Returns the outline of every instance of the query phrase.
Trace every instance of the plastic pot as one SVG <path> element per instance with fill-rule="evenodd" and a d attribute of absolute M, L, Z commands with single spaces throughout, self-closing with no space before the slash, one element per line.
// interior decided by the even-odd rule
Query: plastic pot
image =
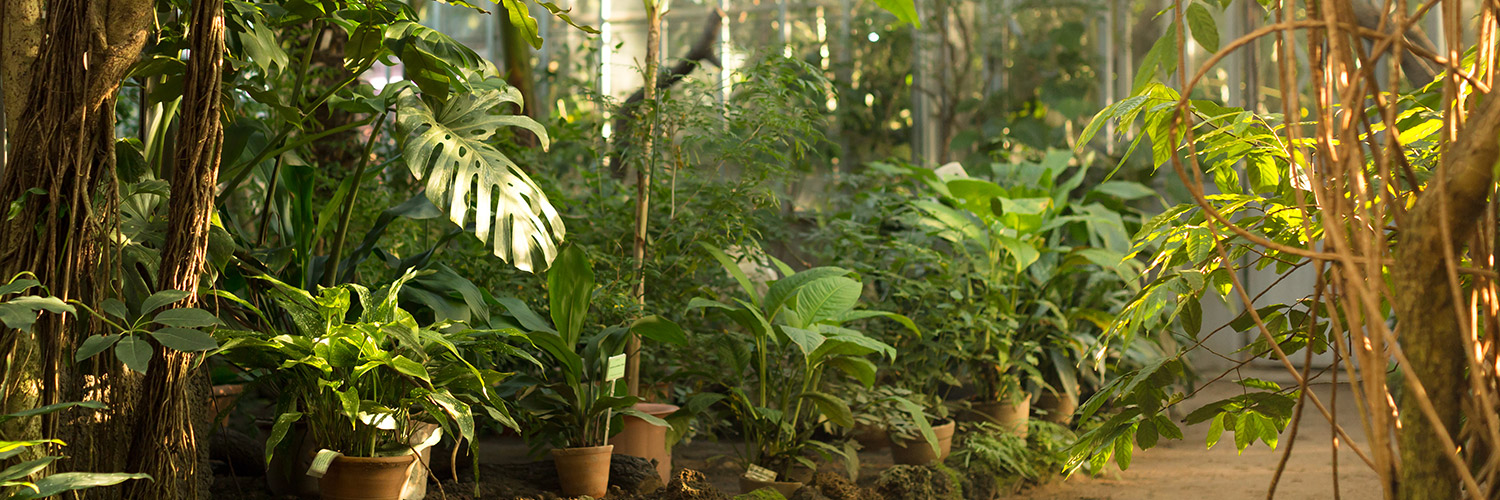
<path fill-rule="evenodd" d="M 893 460 L 896 464 L 907 465 L 924 465 L 936 461 L 941 461 L 947 458 L 951 452 L 953 438 L 956 427 L 956 422 L 948 419 L 945 423 L 932 427 L 939 446 L 939 453 L 935 455 L 931 446 L 923 439 L 907 440 L 891 436 L 890 443 Z"/>
<path fill-rule="evenodd" d="M 668 427 L 657 426 L 637 417 L 626 415 L 623 419 L 623 430 L 610 440 L 616 454 L 634 456 L 654 461 L 658 474 L 664 485 L 669 481 L 672 470 L 671 461 L 671 450 L 666 443 Z M 679 407 L 667 404 L 639 403 L 633 406 L 638 411 L 663 419 L 677 411 Z"/>
<path fill-rule="evenodd" d="M 770 488 L 778 492 L 784 497 L 790 498 L 793 493 L 804 486 L 804 482 L 792 481 L 762 481 L 741 476 L 739 479 L 739 486 L 742 493 L 749 493 L 764 488 Z"/>
<path fill-rule="evenodd" d="M 972 409 L 982 420 L 991 422 L 1012 434 L 1023 439 L 1028 436 L 1028 426 L 1032 396 L 1026 393 L 1023 398 L 972 404 Z"/>
<path fill-rule="evenodd" d="M 323 477 L 318 480 L 321 498 L 325 500 L 400 500 L 410 477 L 410 471 L 416 463 L 416 455 L 409 454 L 396 457 L 358 457 L 340 456 L 334 459 Z"/>
<path fill-rule="evenodd" d="M 587 495 L 594 498 L 600 498 L 607 494 L 613 444 L 604 446 L 558 449 L 550 450 L 554 460 L 563 493 L 567 496 L 578 496 Z"/>

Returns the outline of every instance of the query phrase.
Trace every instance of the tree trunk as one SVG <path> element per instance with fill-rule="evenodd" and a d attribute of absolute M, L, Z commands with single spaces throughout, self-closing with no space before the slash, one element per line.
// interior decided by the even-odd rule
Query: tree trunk
<path fill-rule="evenodd" d="M 539 118 L 538 107 L 543 103 L 537 102 L 535 94 L 531 58 L 532 49 L 520 30 L 511 22 L 508 15 L 497 15 L 503 47 L 504 67 L 503 72 L 506 82 L 520 92 L 523 106 L 520 112 L 535 119 Z M 528 134 L 520 134 L 515 138 L 519 141 L 536 141 L 535 137 Z M 524 145 L 530 147 L 536 144 Z"/>
<path fill-rule="evenodd" d="M 646 64 L 643 88 L 644 99 L 648 112 L 637 117 L 645 122 L 642 144 L 640 162 L 636 170 L 636 194 L 634 242 L 633 252 L 636 282 L 634 288 L 634 294 L 638 305 L 644 315 L 645 301 L 645 255 L 646 251 L 651 175 L 655 157 L 655 139 L 657 114 L 657 78 L 659 70 L 661 13 L 659 3 L 654 0 L 646 0 L 648 30 L 646 42 Z M 641 342 L 638 336 L 631 334 L 626 347 L 627 360 L 625 374 L 629 395 L 639 396 L 639 378 L 640 364 L 639 353 Z"/>
<path fill-rule="evenodd" d="M 1421 381 L 1444 428 L 1457 441 L 1463 396 L 1468 392 L 1466 357 L 1459 321 L 1445 261 L 1445 244 L 1452 248 L 1456 259 L 1462 254 L 1482 217 L 1493 178 L 1492 168 L 1500 154 L 1496 131 L 1500 131 L 1500 100 L 1489 95 L 1476 108 L 1443 159 L 1447 174 L 1430 182 L 1402 225 L 1395 256 L 1400 265 L 1393 266 L 1398 339 L 1411 366 L 1405 367 L 1406 375 Z M 1437 426 L 1421 412 L 1416 391 L 1402 390 L 1399 439 L 1401 456 L 1399 499 L 1457 499 L 1460 481 L 1448 454 L 1437 437 Z M 1441 225 L 1445 224 L 1450 230 L 1445 241 Z"/>
<path fill-rule="evenodd" d="M 220 90 L 224 45 L 223 2 L 216 0 L 195 0 L 191 20 L 191 53 L 187 66 L 171 187 L 168 227 L 159 276 L 160 290 L 182 290 L 191 293 L 176 306 L 189 307 L 197 303 L 197 288 L 204 269 L 223 135 L 220 117 Z M 208 439 L 199 439 L 199 431 L 208 431 L 209 420 L 207 412 L 208 383 L 195 368 L 196 355 L 154 346 L 155 353 L 142 388 L 142 405 L 134 434 L 136 441 L 130 452 L 132 466 L 156 480 L 130 482 L 128 498 L 200 498 L 206 493 Z"/>
<path fill-rule="evenodd" d="M 0 74 L 4 79 L 10 150 L 7 167 L 0 177 L 0 202 L 21 202 L 17 216 L 0 221 L 0 275 L 7 277 L 28 270 L 56 297 L 97 305 L 105 282 L 96 276 L 102 239 L 112 224 L 115 212 L 113 97 L 129 65 L 136 60 L 147 37 L 153 5 L 149 0 L 55 0 L 42 9 L 38 0 L 4 0 L 0 16 L 6 57 L 0 59 Z M 46 316 L 37 323 L 32 333 L 0 330 L 0 352 L 6 353 L 3 363 L 3 413 L 80 398 L 84 390 L 71 360 L 78 336 L 86 333 L 88 322 L 79 323 L 72 315 Z M 35 439 L 44 435 L 75 443 L 98 426 L 62 423 L 81 414 L 67 411 L 37 419 L 13 420 L 0 428 L 3 439 Z M 114 401 L 106 420 L 128 413 L 128 401 Z M 92 467 L 76 461 L 58 464 L 67 468 Z"/>

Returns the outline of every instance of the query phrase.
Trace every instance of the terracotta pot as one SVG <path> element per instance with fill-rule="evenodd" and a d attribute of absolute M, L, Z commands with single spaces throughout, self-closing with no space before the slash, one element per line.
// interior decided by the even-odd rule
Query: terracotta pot
<path fill-rule="evenodd" d="M 793 493 L 804 486 L 804 482 L 790 481 L 763 481 L 747 478 L 741 475 L 739 482 L 741 493 L 747 493 L 764 488 L 770 488 L 778 492 L 784 497 L 790 498 Z"/>
<path fill-rule="evenodd" d="M 273 455 L 267 470 L 267 483 L 272 493 L 279 496 L 294 496 L 305 499 L 319 499 L 322 480 L 306 474 L 319 448 L 308 436 L 306 426 L 295 424 L 284 440 L 294 446 L 296 450 L 279 450 Z M 425 497 L 428 473 L 427 468 L 414 461 L 403 479 L 406 488 L 398 490 L 398 500 L 421 500 Z M 412 437 L 411 444 L 416 447 L 422 463 L 430 463 L 431 447 L 421 445 L 440 427 L 435 424 L 419 424 Z"/>
<path fill-rule="evenodd" d="M 666 443 L 668 427 L 657 426 L 637 417 L 626 415 L 623 419 L 623 430 L 610 440 L 617 454 L 633 456 L 655 461 L 658 474 L 664 485 L 669 481 L 672 470 L 671 461 L 671 450 Z M 658 418 L 665 418 L 679 409 L 676 405 L 647 403 L 634 404 L 634 409 Z"/>
<path fill-rule="evenodd" d="M 1071 396 L 1065 393 L 1059 394 L 1049 391 L 1045 391 L 1036 398 L 1035 406 L 1039 409 L 1045 411 L 1044 419 L 1049 422 L 1064 426 L 1070 425 L 1077 410 L 1079 402 L 1077 396 Z"/>
<path fill-rule="evenodd" d="M 1028 434 L 1028 425 L 1032 396 L 1027 394 L 1019 400 L 1011 400 L 977 403 L 972 404 L 973 412 L 977 414 L 981 421 L 988 421 L 1008 431 L 1015 436 L 1025 439 Z"/>
<path fill-rule="evenodd" d="M 935 455 L 932 448 L 924 439 L 906 440 L 892 436 L 890 442 L 893 460 L 896 464 L 907 465 L 924 465 L 936 461 L 942 461 L 951 454 L 953 436 L 956 428 L 956 421 L 949 420 L 945 423 L 932 428 L 937 438 L 939 447 L 939 453 Z"/>
<path fill-rule="evenodd" d="M 228 414 L 232 409 L 235 403 L 243 393 L 246 384 L 223 384 L 212 386 L 212 399 L 211 404 L 213 421 L 222 427 L 227 427 L 228 423 Z"/>
<path fill-rule="evenodd" d="M 416 463 L 416 455 L 409 454 L 397 457 L 357 457 L 341 456 L 334 459 L 323 477 L 318 481 L 321 498 L 325 500 L 401 500 L 409 478 L 411 469 Z"/>
<path fill-rule="evenodd" d="M 887 431 L 879 426 L 871 424 L 861 423 L 857 423 L 852 432 L 852 438 L 859 443 L 864 451 L 877 451 L 883 449 L 888 448 L 891 444 Z"/>
<path fill-rule="evenodd" d="M 554 460 L 563 493 L 568 496 L 588 495 L 594 498 L 600 498 L 607 494 L 613 445 L 606 446 L 557 449 L 550 450 Z"/>

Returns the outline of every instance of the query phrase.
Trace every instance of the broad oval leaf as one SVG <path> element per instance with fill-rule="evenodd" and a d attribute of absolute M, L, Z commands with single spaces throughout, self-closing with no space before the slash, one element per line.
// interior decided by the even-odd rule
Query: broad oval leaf
<path fill-rule="evenodd" d="M 82 361 L 90 358 L 106 350 L 114 345 L 120 338 L 120 334 L 112 334 L 108 335 L 96 335 L 88 337 L 80 346 L 75 356 L 75 361 Z"/>
<path fill-rule="evenodd" d="M 789 275 L 770 284 L 765 295 L 764 306 L 765 311 L 774 319 L 777 315 L 778 309 L 797 293 L 806 284 L 828 277 L 849 275 L 851 271 L 838 267 L 824 266 Z"/>
<path fill-rule="evenodd" d="M 178 290 L 163 290 L 153 294 L 142 302 L 140 311 L 142 315 L 149 314 L 159 308 L 179 301 L 189 296 L 189 292 Z"/>
<path fill-rule="evenodd" d="M 152 337 L 165 347 L 184 352 L 194 352 L 205 351 L 217 348 L 218 344 L 212 336 L 202 331 L 188 328 L 165 327 L 151 333 Z"/>
<path fill-rule="evenodd" d="M 474 211 L 475 235 L 499 257 L 522 270 L 530 272 L 538 268 L 532 258 L 539 253 L 544 265 L 552 261 L 565 234 L 562 219 L 540 188 L 506 155 L 486 141 L 502 128 L 519 127 L 533 132 L 546 150 L 549 140 L 545 127 L 528 117 L 505 114 L 502 110 L 508 105 L 521 106 L 521 96 L 515 88 L 478 85 L 471 91 L 453 96 L 435 110 L 418 95 L 406 93 L 398 101 L 398 129 L 407 137 L 403 152 L 409 170 L 417 180 L 426 180 L 426 196 L 439 207 L 447 207 L 450 220 L 465 229 Z"/>
<path fill-rule="evenodd" d="M 121 320 L 129 320 L 129 316 L 128 307 L 118 299 L 110 298 L 105 300 L 101 303 L 100 307 L 105 313 Z"/>
<path fill-rule="evenodd" d="M 153 322 L 166 326 L 184 328 L 198 328 L 222 324 L 218 318 L 206 310 L 194 308 L 176 308 L 163 311 L 153 318 Z"/>
<path fill-rule="evenodd" d="M 114 350 L 117 358 L 131 370 L 141 373 L 145 373 L 153 354 L 152 348 L 149 343 L 137 337 L 129 336 L 120 339 L 115 345 Z"/>
<path fill-rule="evenodd" d="M 797 293 L 795 300 L 795 309 L 806 326 L 826 320 L 840 318 L 857 304 L 862 288 L 859 282 L 843 276 L 836 276 L 819 279 L 805 285 Z"/>
<path fill-rule="evenodd" d="M 822 414 L 835 424 L 847 428 L 853 427 L 854 423 L 851 410 L 845 402 L 828 394 L 814 391 L 803 392 L 799 397 L 810 399 Z"/>
<path fill-rule="evenodd" d="M 631 332 L 654 341 L 676 345 L 685 345 L 687 341 L 685 334 L 679 325 L 671 321 L 656 315 L 651 315 L 634 321 L 629 328 Z"/>

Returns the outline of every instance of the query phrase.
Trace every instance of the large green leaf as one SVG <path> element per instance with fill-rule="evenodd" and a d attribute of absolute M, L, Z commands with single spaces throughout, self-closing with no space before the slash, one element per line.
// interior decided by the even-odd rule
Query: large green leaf
<path fill-rule="evenodd" d="M 756 288 L 752 282 L 742 269 L 740 269 L 736 260 L 720 249 L 706 243 L 700 242 L 698 243 L 715 258 L 728 273 L 732 276 L 745 292 L 752 302 L 757 306 L 761 305 L 762 299 L 756 292 Z"/>
<path fill-rule="evenodd" d="M 763 307 L 773 320 L 776 318 L 779 308 L 797 293 L 799 289 L 809 283 L 823 278 L 848 275 L 851 271 L 838 267 L 824 266 L 793 274 L 771 283 L 765 295 Z"/>
<path fill-rule="evenodd" d="M 852 412 L 846 402 L 826 393 L 811 391 L 802 393 L 799 397 L 810 399 L 822 414 L 835 424 L 847 428 L 854 426 Z"/>
<path fill-rule="evenodd" d="M 895 15 L 899 23 L 912 23 L 915 27 L 920 28 L 920 20 L 917 13 L 914 0 L 875 0 L 875 3 L 885 10 Z"/>
<path fill-rule="evenodd" d="M 862 290 L 860 282 L 841 276 L 823 278 L 809 283 L 798 291 L 795 300 L 795 309 L 805 325 L 815 324 L 822 321 L 841 317 L 856 305 Z"/>
<path fill-rule="evenodd" d="M 23 489 L 14 496 L 13 500 L 25 500 L 51 497 L 64 492 L 117 484 L 129 480 L 141 479 L 152 480 L 150 475 L 142 473 L 105 473 L 83 472 L 67 472 L 48 476 L 39 480 L 34 483 L 36 490 Z"/>
<path fill-rule="evenodd" d="M 678 324 L 656 315 L 651 315 L 634 321 L 629 328 L 631 332 L 654 341 L 684 346 L 687 342 L 686 335 Z"/>
<path fill-rule="evenodd" d="M 595 284 L 595 278 L 591 265 L 583 251 L 576 246 L 568 246 L 562 252 L 560 257 L 548 272 L 547 279 L 550 312 L 553 323 L 567 347 L 571 348 L 578 343 L 586 319 L 590 301 Z"/>
<path fill-rule="evenodd" d="M 452 96 L 436 110 L 416 94 L 404 94 L 398 101 L 398 129 L 407 137 L 403 152 L 409 171 L 419 180 L 426 180 L 426 195 L 435 205 L 448 208 L 449 220 L 465 228 L 473 211 L 476 236 L 494 251 L 495 255 L 525 271 L 533 271 L 538 267 L 533 259 L 538 254 L 544 265 L 552 261 L 565 234 L 562 219 L 540 188 L 509 157 L 487 142 L 502 128 L 519 127 L 534 133 L 545 150 L 550 140 L 544 127 L 529 117 L 506 114 L 502 111 L 509 105 L 522 106 L 520 93 L 514 88 L 477 85 L 471 91 Z"/>
<path fill-rule="evenodd" d="M 152 348 L 148 342 L 137 337 L 130 336 L 122 338 L 115 343 L 114 350 L 117 357 L 127 368 L 140 373 L 145 373 L 153 354 Z"/>

